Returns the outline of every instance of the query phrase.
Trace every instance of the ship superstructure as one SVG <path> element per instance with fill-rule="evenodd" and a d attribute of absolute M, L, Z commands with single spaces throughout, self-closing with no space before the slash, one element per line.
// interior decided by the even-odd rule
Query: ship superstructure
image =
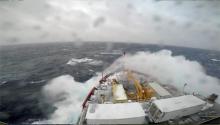
<path fill-rule="evenodd" d="M 128 70 L 123 70 L 118 72 L 108 74 L 105 76 L 103 76 L 98 85 L 94 87 L 89 93 L 84 102 L 82 106 L 82 112 L 77 124 L 81 125 L 84 124 L 156 124 L 201 124 L 214 119 L 219 118 L 220 114 L 218 107 L 220 106 L 216 103 L 214 103 L 217 96 L 213 96 L 213 95 L 208 98 L 203 97 L 199 95 L 186 94 L 178 91 L 175 87 L 168 85 L 161 84 L 156 80 L 145 74 L 134 71 Z"/>

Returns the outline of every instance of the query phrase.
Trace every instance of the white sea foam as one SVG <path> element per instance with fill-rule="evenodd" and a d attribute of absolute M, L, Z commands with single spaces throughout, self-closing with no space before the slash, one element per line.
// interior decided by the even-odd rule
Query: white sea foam
<path fill-rule="evenodd" d="M 55 112 L 51 115 L 50 114 L 49 119 L 45 120 L 39 121 L 34 122 L 34 124 L 72 124 L 76 123 L 81 111 L 81 106 L 83 101 L 85 97 L 88 93 L 91 88 L 96 84 L 94 83 L 98 83 L 98 79 L 100 79 L 100 75 L 92 78 L 86 82 L 82 83 L 75 81 L 73 77 L 69 75 L 62 75 L 51 80 L 49 83 L 44 86 L 42 92 L 46 101 L 56 108 Z"/>
<path fill-rule="evenodd" d="M 101 65 L 103 62 L 100 60 L 94 60 L 90 62 L 87 63 L 90 65 Z"/>
<path fill-rule="evenodd" d="M 41 80 L 37 81 L 31 81 L 30 84 L 35 84 L 45 82 L 47 80 Z"/>
<path fill-rule="evenodd" d="M 0 86 L 7 83 L 7 81 L 4 81 L 0 83 Z"/>
<path fill-rule="evenodd" d="M 68 65 L 72 65 L 73 66 L 80 63 L 85 63 L 91 65 L 101 65 L 103 62 L 100 60 L 96 60 L 85 57 L 85 58 L 78 59 L 74 58 L 70 59 L 67 63 Z"/>
<path fill-rule="evenodd" d="M 210 59 L 215 62 L 220 62 L 220 59 Z"/>
<path fill-rule="evenodd" d="M 87 58 L 88 57 L 79 59 L 74 58 L 70 59 L 67 63 L 69 65 L 75 65 L 79 63 L 91 62 L 93 59 Z"/>

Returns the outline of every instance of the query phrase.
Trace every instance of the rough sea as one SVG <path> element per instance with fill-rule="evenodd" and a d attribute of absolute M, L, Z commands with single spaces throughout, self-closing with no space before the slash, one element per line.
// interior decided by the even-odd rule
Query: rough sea
<path fill-rule="evenodd" d="M 197 61 L 203 66 L 208 75 L 216 77 L 220 79 L 220 51 L 215 51 L 199 49 L 179 47 L 169 46 L 163 46 L 139 44 L 111 43 L 99 43 L 93 42 L 83 43 L 72 43 L 65 43 L 29 44 L 2 46 L 0 48 L 0 121 L 8 123 L 29 123 L 41 119 L 47 119 L 48 116 L 56 110 L 53 106 L 42 101 L 42 87 L 47 84 L 48 81 L 59 76 L 68 74 L 74 77 L 75 80 L 79 82 L 84 82 L 97 74 L 97 72 L 101 72 L 110 65 L 125 52 L 128 53 L 135 53 L 139 51 L 146 51 L 155 52 L 164 49 L 171 50 L 174 55 L 184 55 L 187 59 Z"/>

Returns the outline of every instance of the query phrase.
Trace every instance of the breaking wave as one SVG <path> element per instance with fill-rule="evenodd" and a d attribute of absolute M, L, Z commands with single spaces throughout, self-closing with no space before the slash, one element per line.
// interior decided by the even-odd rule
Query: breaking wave
<path fill-rule="evenodd" d="M 81 105 L 84 99 L 88 92 L 95 84 L 99 82 L 96 80 L 100 78 L 97 76 L 92 78 L 86 82 L 84 83 L 79 82 L 75 81 L 73 77 L 69 75 L 62 75 L 51 80 L 48 84 L 44 86 L 42 92 L 46 101 L 57 109 L 55 111 L 51 116 L 50 114 L 49 119 L 45 120 L 39 121 L 34 122 L 34 124 L 72 124 L 76 123 L 81 111 Z"/>
<path fill-rule="evenodd" d="M 91 65 L 101 65 L 103 62 L 101 60 L 97 60 L 91 59 L 86 57 L 86 58 L 77 59 L 75 58 L 70 59 L 67 63 L 68 65 L 75 66 L 77 64 L 81 63 L 85 63 Z"/>
<path fill-rule="evenodd" d="M 7 83 L 7 81 L 4 81 L 0 83 L 0 86 Z"/>
<path fill-rule="evenodd" d="M 215 62 L 220 62 L 220 59 L 210 59 Z"/>
<path fill-rule="evenodd" d="M 162 50 L 154 53 L 146 52 L 139 52 L 133 55 L 127 55 L 115 61 L 110 67 L 106 69 L 106 72 L 112 72 L 125 68 L 133 70 L 147 74 L 155 79 L 157 79 L 160 83 L 165 84 L 169 84 L 174 86 L 181 91 L 182 91 L 184 84 L 187 83 L 187 85 L 185 89 L 187 93 L 195 93 L 200 94 L 204 96 L 208 96 L 213 93 L 220 95 L 220 80 L 217 78 L 207 75 L 202 65 L 196 61 L 189 60 L 187 59 L 183 56 L 172 56 L 172 52 L 168 50 Z M 220 103 L 220 97 L 216 100 Z"/>

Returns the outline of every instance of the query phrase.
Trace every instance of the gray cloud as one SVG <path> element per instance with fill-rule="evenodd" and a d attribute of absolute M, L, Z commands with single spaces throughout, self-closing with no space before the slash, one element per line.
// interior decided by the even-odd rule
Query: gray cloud
<path fill-rule="evenodd" d="M 186 22 L 184 25 L 185 28 L 189 28 L 194 24 L 191 22 Z"/>
<path fill-rule="evenodd" d="M 7 38 L 6 41 L 7 42 L 11 44 L 12 43 L 19 43 L 20 41 L 21 40 L 17 37 L 9 37 L 11 38 Z"/>
<path fill-rule="evenodd" d="M 175 20 L 171 20 L 170 19 L 169 24 L 172 26 L 176 25 L 176 21 Z"/>
<path fill-rule="evenodd" d="M 158 15 L 153 15 L 153 18 L 154 22 L 158 22 L 162 21 L 161 17 Z"/>
<path fill-rule="evenodd" d="M 93 24 L 94 27 L 97 27 L 105 23 L 106 19 L 105 18 L 101 16 L 102 17 L 98 17 L 97 20 L 96 18 Z"/>
<path fill-rule="evenodd" d="M 175 5 L 177 6 L 182 5 L 182 1 L 175 1 Z"/>
<path fill-rule="evenodd" d="M 7 44 L 7 41 L 14 41 L 9 39 L 13 39 L 16 37 L 20 43 L 32 42 L 67 41 L 74 41 L 78 39 L 82 41 L 109 41 L 140 42 L 158 44 L 162 42 L 165 45 L 171 45 L 220 50 L 219 44 L 220 36 L 215 34 L 220 34 L 219 22 L 220 18 L 219 13 L 220 1 L 186 1 L 182 2 L 168 1 L 145 1 L 139 0 L 135 1 L 131 0 L 125 0 L 121 1 L 115 0 L 108 1 L 102 0 L 93 0 L 95 1 L 85 0 L 81 1 L 75 0 L 67 0 L 64 2 L 57 0 L 40 0 L 36 1 L 32 0 L 25 0 L 21 1 L 9 1 L 1 2 L 0 7 L 0 15 L 5 18 L 0 18 L 0 44 Z M 208 30 L 209 34 L 203 32 Z M 78 34 L 74 36 L 72 33 Z"/>
<path fill-rule="evenodd" d="M 49 33 L 42 33 L 44 34 L 40 35 L 40 39 L 41 37 L 43 39 L 48 37 L 49 35 Z"/>
<path fill-rule="evenodd" d="M 35 30 L 41 30 L 43 28 L 39 25 L 34 25 L 33 28 Z"/>
<path fill-rule="evenodd" d="M 0 29 L 3 30 L 9 30 L 14 28 L 14 23 L 13 23 L 9 21 L 3 21 L 1 24 Z"/>

